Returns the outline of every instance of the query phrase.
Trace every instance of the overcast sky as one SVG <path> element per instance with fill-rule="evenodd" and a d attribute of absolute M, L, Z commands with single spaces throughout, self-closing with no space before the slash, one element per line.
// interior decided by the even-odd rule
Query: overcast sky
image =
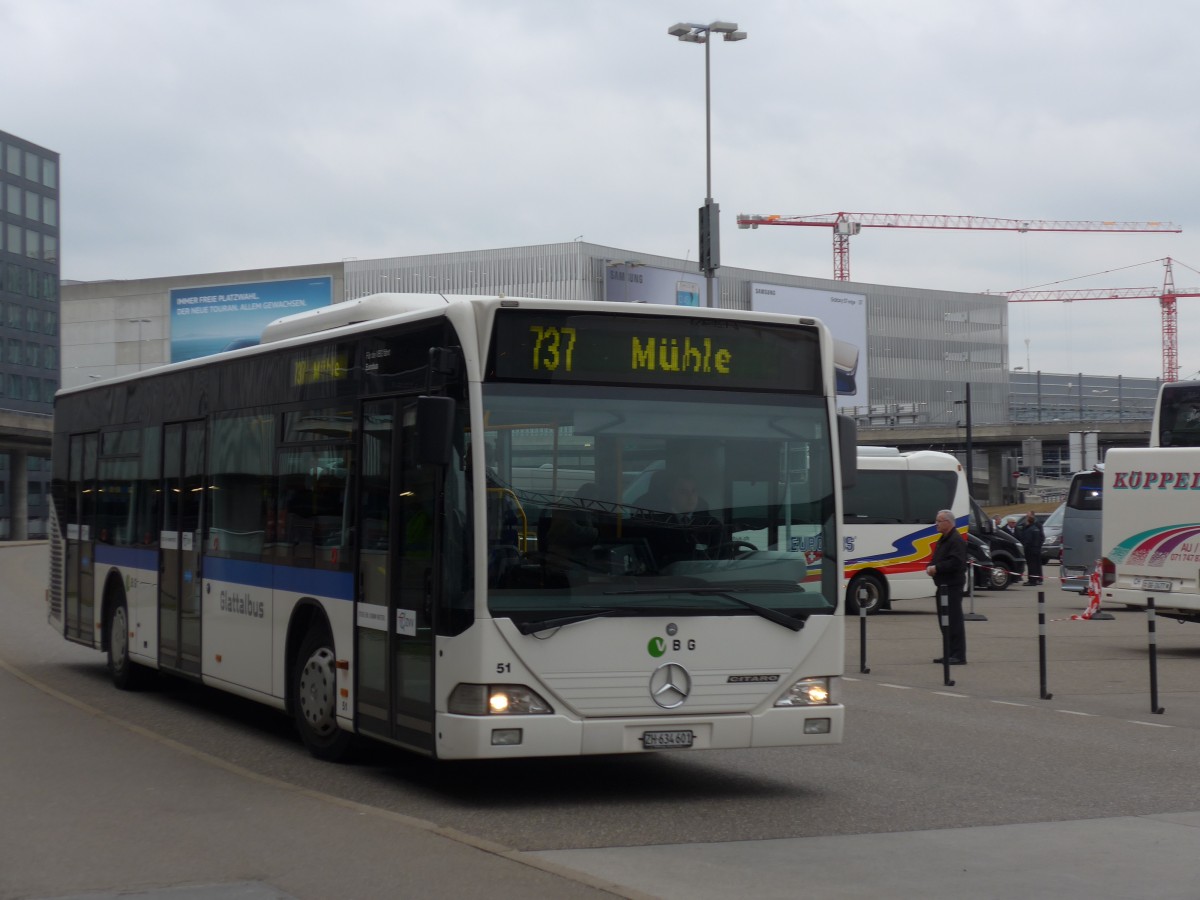
<path fill-rule="evenodd" d="M 582 240 L 643 253 L 696 258 L 696 213 L 705 189 L 704 48 L 667 35 L 672 23 L 734 20 L 750 37 L 711 45 L 713 195 L 723 208 L 722 259 L 726 265 L 832 278 L 831 232 L 824 228 L 736 229 L 737 212 L 808 215 L 838 211 L 962 215 L 1018 219 L 1164 221 L 1181 226 L 1182 234 L 1065 234 L 864 229 L 850 244 L 854 281 L 963 291 L 1004 290 L 1035 286 L 1161 288 L 1164 256 L 1176 259 L 1175 287 L 1200 289 L 1200 120 L 1196 107 L 1200 4 L 1117 0 L 751 0 L 603 0 L 101 0 L 0 0 L 0 128 L 61 153 L 62 273 L 69 279 L 134 278 Z M 1161 316 L 1157 299 L 1012 305 L 1009 364 L 1048 371 L 1153 376 L 1161 373 Z M 1179 300 L 1179 364 L 1184 378 L 1200 370 L 1199 298 Z"/>

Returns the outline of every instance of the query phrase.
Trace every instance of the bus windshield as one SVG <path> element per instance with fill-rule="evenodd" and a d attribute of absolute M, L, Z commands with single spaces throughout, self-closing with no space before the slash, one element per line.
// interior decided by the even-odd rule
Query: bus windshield
<path fill-rule="evenodd" d="M 1066 504 L 1067 508 L 1075 510 L 1101 510 L 1103 498 L 1103 474 L 1100 470 L 1087 473 L 1077 473 L 1071 483 Z"/>
<path fill-rule="evenodd" d="M 834 532 L 833 466 L 824 400 L 810 395 L 587 385 L 490 383 L 484 387 L 489 609 L 494 616 L 512 618 L 523 631 L 534 632 L 595 616 L 719 614 L 758 615 L 798 629 L 809 614 L 834 611 L 841 579 L 834 552 L 827 563 L 822 549 L 832 545 Z"/>
<path fill-rule="evenodd" d="M 1200 384 L 1194 383 L 1165 384 L 1161 389 L 1156 412 L 1155 426 L 1152 438 L 1152 446 L 1171 447 L 1189 447 L 1200 446 Z"/>

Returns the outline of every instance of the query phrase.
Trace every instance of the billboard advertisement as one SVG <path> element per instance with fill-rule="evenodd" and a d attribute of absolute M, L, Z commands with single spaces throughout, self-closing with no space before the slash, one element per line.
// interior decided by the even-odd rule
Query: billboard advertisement
<path fill-rule="evenodd" d="M 752 309 L 756 311 L 811 316 L 819 319 L 829 328 L 834 339 L 834 363 L 838 394 L 848 399 L 846 405 L 868 405 L 867 326 L 865 295 L 852 293 L 755 283 L 751 285 Z"/>
<path fill-rule="evenodd" d="M 629 262 L 618 262 L 606 260 L 606 271 L 604 300 L 620 302 L 635 302 L 698 307 L 707 305 L 707 283 L 700 274 L 657 268 Z"/>
<path fill-rule="evenodd" d="M 175 289 L 170 291 L 170 308 L 171 362 L 179 362 L 241 347 L 256 345 L 264 327 L 277 318 L 332 304 L 332 280 L 329 276 L 299 279 Z"/>

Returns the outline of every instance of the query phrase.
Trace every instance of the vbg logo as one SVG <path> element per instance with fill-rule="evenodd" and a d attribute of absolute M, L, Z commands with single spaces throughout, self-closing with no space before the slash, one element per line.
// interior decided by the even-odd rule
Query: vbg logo
<path fill-rule="evenodd" d="M 657 636 L 650 639 L 647 646 L 648 653 L 655 658 L 662 657 L 666 651 L 666 643 L 664 638 Z"/>

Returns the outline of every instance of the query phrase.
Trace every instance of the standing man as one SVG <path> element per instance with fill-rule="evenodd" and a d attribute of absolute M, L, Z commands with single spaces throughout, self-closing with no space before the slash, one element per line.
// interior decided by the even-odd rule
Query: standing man
<path fill-rule="evenodd" d="M 1044 532 L 1033 511 L 1028 511 L 1024 521 L 1018 528 L 1017 535 L 1024 548 L 1027 566 L 1027 575 L 1026 586 L 1037 586 L 1043 583 L 1041 553 L 1044 542 Z"/>
<path fill-rule="evenodd" d="M 947 614 L 948 624 L 945 629 L 944 642 L 948 658 L 937 658 L 932 661 L 937 664 L 966 665 L 966 639 L 962 605 L 964 584 L 967 570 L 967 550 L 965 541 L 957 529 L 954 514 L 948 510 L 941 510 L 936 514 L 935 527 L 940 536 L 933 549 L 931 563 L 926 569 L 927 573 L 934 581 L 936 591 L 940 623 L 940 596 L 944 593 L 948 598 Z"/>

